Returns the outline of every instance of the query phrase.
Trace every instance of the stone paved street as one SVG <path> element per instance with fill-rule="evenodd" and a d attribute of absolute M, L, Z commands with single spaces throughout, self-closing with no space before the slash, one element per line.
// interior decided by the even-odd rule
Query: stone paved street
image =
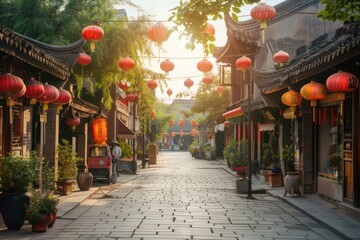
<path fill-rule="evenodd" d="M 266 194 L 254 194 L 255 200 L 247 200 L 245 195 L 237 194 L 235 190 L 235 177 L 224 169 L 225 166 L 217 161 L 195 160 L 186 152 L 160 152 L 157 166 L 152 164 L 150 168 L 139 169 L 137 176 L 132 175 L 127 183 L 113 185 L 111 189 L 105 187 L 57 220 L 54 227 L 45 233 L 32 233 L 29 225 L 25 225 L 21 231 L 14 232 L 6 231 L 0 232 L 0 239 L 136 239 L 263 239 L 341 239 L 328 230 L 286 203 L 276 198 Z"/>

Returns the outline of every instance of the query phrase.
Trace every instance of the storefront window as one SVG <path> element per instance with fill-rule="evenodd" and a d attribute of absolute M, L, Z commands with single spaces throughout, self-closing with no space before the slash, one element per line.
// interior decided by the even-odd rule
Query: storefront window
<path fill-rule="evenodd" d="M 342 146 L 342 132 L 339 120 L 339 110 L 338 106 L 329 106 L 317 109 L 317 119 L 316 123 L 318 126 L 319 131 L 318 146 L 319 170 L 319 176 L 336 181 L 339 181 L 341 178 Z"/>

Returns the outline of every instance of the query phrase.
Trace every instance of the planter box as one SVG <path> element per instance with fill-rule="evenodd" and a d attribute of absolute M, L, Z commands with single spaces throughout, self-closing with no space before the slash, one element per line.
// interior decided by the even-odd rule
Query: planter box
<path fill-rule="evenodd" d="M 156 164 L 157 162 L 157 145 L 155 144 L 150 144 L 148 148 L 148 154 L 149 160 L 149 164 Z"/>
<path fill-rule="evenodd" d="M 269 181 L 268 183 L 270 187 L 279 187 L 283 186 L 282 181 L 282 173 L 269 173 Z"/>
<path fill-rule="evenodd" d="M 241 193 L 244 194 L 248 193 L 248 180 L 245 178 L 240 179 L 236 180 L 236 187 L 237 193 Z"/>

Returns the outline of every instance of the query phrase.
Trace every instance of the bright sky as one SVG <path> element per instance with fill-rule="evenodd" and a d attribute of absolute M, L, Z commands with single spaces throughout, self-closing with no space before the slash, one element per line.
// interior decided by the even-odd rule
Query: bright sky
<path fill-rule="evenodd" d="M 163 43 L 163 47 L 164 51 L 160 53 L 161 59 L 154 59 L 148 67 L 154 71 L 162 73 L 163 72 L 160 68 L 160 62 L 167 58 L 169 58 L 175 65 L 175 69 L 169 73 L 169 81 L 167 81 L 168 86 L 173 92 L 170 98 L 166 93 L 167 87 L 162 94 L 159 88 L 156 89 L 156 94 L 159 100 L 163 101 L 166 103 L 171 103 L 177 94 L 177 93 L 187 91 L 187 89 L 184 85 L 184 82 L 188 77 L 194 81 L 194 85 L 190 88 L 190 92 L 194 94 L 203 77 L 203 73 L 197 69 L 197 63 L 203 59 L 204 55 L 201 44 L 193 51 L 187 50 L 185 47 L 186 39 L 179 39 L 179 33 L 173 33 L 167 41 Z M 169 10 L 179 5 L 179 0 L 132 0 L 133 3 L 141 7 L 152 20 L 157 21 L 164 21 L 168 19 L 170 15 Z M 215 36 L 216 40 L 215 45 L 219 47 L 224 46 L 226 42 L 226 29 L 223 19 L 215 22 L 210 22 L 216 28 Z M 250 18 L 249 13 L 253 6 L 245 6 L 239 16 L 239 20 L 245 20 Z M 218 75 L 218 68 L 215 63 L 217 61 L 209 54 L 208 60 L 212 61 L 214 66 L 212 73 Z M 137 17 L 139 14 L 135 9 L 126 9 L 128 17 Z M 267 0 L 266 3 L 273 6 L 285 0 Z M 169 29 L 174 25 L 170 22 L 163 22 Z M 154 53 L 159 52 L 155 48 Z"/>

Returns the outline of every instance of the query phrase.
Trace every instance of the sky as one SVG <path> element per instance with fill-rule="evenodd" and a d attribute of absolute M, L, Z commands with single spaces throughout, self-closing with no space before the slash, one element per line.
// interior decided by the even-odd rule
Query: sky
<path fill-rule="evenodd" d="M 177 94 L 180 92 L 190 91 L 190 94 L 194 95 L 203 77 L 203 73 L 197 69 L 197 63 L 203 59 L 204 55 L 201 44 L 197 46 L 194 51 L 185 49 L 186 39 L 179 39 L 179 33 L 173 33 L 166 42 L 163 43 L 163 50 L 160 54 L 160 58 L 153 58 L 147 67 L 155 72 L 164 73 L 160 68 L 160 62 L 168 58 L 175 64 L 175 69 L 168 74 L 169 80 L 167 82 L 168 87 L 161 92 L 159 86 L 156 90 L 156 95 L 159 100 L 165 103 L 171 103 Z M 166 21 L 171 14 L 169 10 L 177 6 L 178 6 L 180 0 L 132 0 L 133 3 L 141 7 L 151 20 L 154 20 L 154 25 L 158 21 Z M 226 34 L 226 28 L 223 20 L 209 22 L 215 26 L 215 46 L 220 47 L 225 45 L 227 39 Z M 238 16 L 240 21 L 250 19 L 249 12 L 254 5 L 242 7 L 241 12 Z M 139 15 L 141 15 L 138 11 L 132 8 L 125 8 L 129 18 L 135 18 Z M 218 68 L 216 64 L 216 60 L 211 54 L 206 58 L 213 63 L 213 68 L 212 73 L 216 75 L 218 74 Z M 193 79 L 194 85 L 188 90 L 184 85 L 184 81 L 188 78 Z M 285 0 L 267 0 L 266 3 L 273 6 L 284 1 Z M 163 22 L 169 29 L 173 27 L 173 22 Z M 173 92 L 170 98 L 165 92 L 169 87 Z M 158 50 L 154 44 L 154 53 L 158 54 Z"/>

